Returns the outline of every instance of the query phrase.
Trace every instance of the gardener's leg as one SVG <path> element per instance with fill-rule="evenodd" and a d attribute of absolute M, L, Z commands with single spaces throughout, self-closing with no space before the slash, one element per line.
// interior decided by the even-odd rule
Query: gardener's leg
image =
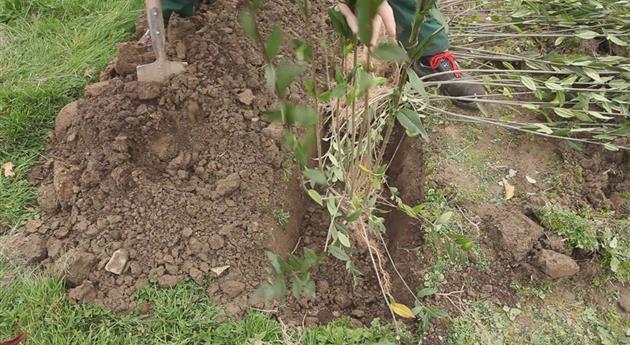
<path fill-rule="evenodd" d="M 455 97 L 472 97 L 485 94 L 483 86 L 477 83 L 448 83 L 448 81 L 462 78 L 462 74 L 457 71 L 459 67 L 454 55 L 449 50 L 448 29 L 444 18 L 435 5 L 425 20 L 419 31 L 418 43 L 427 37 L 432 36 L 431 40 L 426 46 L 420 59 L 412 65 L 418 75 L 425 76 L 438 73 L 442 73 L 430 78 L 430 80 L 437 80 L 446 82 L 440 87 L 444 94 Z M 412 40 L 410 36 L 416 13 L 417 0 L 387 0 L 393 10 L 396 22 L 398 39 L 407 46 Z M 453 99 L 453 103 L 468 108 L 477 108 L 474 101 Z M 452 71 L 452 73 L 443 73 Z"/>
<path fill-rule="evenodd" d="M 423 53 L 424 56 L 431 56 L 442 52 L 448 50 L 449 46 L 448 35 L 448 30 L 445 23 L 440 20 L 442 16 L 435 6 L 431 11 L 431 15 L 426 18 L 419 32 L 420 37 L 418 39 L 419 42 L 425 37 L 435 34 L 430 42 L 426 47 Z M 404 44 L 409 46 L 411 32 L 416 13 L 416 0 L 389 0 L 389 3 L 393 10 L 395 18 L 397 29 L 398 40 Z"/>
<path fill-rule="evenodd" d="M 163 13 L 164 17 L 165 25 L 168 25 L 169 18 L 174 12 L 184 17 L 186 17 L 194 15 L 197 7 L 197 0 L 162 0 Z"/>
<path fill-rule="evenodd" d="M 169 20 L 172 14 L 176 13 L 184 17 L 186 17 L 194 15 L 197 8 L 198 0 L 161 0 L 165 27 L 168 27 Z M 143 36 L 137 42 L 148 47 L 152 46 L 153 42 L 149 30 L 147 30 Z"/>

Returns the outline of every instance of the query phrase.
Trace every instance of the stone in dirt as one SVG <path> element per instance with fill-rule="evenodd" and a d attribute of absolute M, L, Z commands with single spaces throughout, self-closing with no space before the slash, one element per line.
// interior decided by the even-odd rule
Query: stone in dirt
<path fill-rule="evenodd" d="M 231 266 L 228 265 L 223 266 L 215 267 L 211 268 L 211 271 L 218 276 L 219 276 L 223 273 Z"/>
<path fill-rule="evenodd" d="M 63 162 L 59 161 L 55 161 L 53 171 L 53 185 L 55 189 L 58 201 L 61 203 L 62 207 L 71 205 L 73 201 L 74 197 L 74 179 L 72 175 L 71 171 Z"/>
<path fill-rule="evenodd" d="M 283 137 L 284 130 L 282 126 L 278 123 L 273 123 L 268 126 L 261 131 L 265 135 L 269 138 L 274 140 L 277 142 L 281 142 Z"/>
<path fill-rule="evenodd" d="M 554 279 L 572 276 L 579 271 L 579 266 L 573 259 L 566 255 L 550 250 L 543 249 L 538 255 L 536 259 L 536 264 L 545 274 Z"/>
<path fill-rule="evenodd" d="M 71 304 L 75 304 L 79 302 L 88 303 L 94 303 L 97 293 L 92 282 L 86 280 L 84 283 L 76 287 L 69 290 L 68 292 L 68 296 Z"/>
<path fill-rule="evenodd" d="M 115 251 L 105 267 L 106 271 L 119 275 L 123 272 L 126 266 L 128 260 L 129 254 L 126 249 L 120 249 Z"/>
<path fill-rule="evenodd" d="M 191 237 L 193 233 L 193 229 L 189 227 L 183 229 L 182 234 L 185 238 L 187 238 Z"/>
<path fill-rule="evenodd" d="M 51 258 L 55 259 L 58 255 L 62 253 L 63 249 L 63 242 L 53 237 L 54 238 L 49 238 L 47 242 L 47 246 L 48 256 Z"/>
<path fill-rule="evenodd" d="M 153 82 L 138 82 L 138 88 L 137 92 L 139 100 L 151 100 L 160 97 L 161 93 L 161 84 Z"/>
<path fill-rule="evenodd" d="M 162 288 L 172 288 L 176 286 L 183 278 L 182 276 L 174 275 L 163 275 L 158 278 L 158 285 Z"/>
<path fill-rule="evenodd" d="M 224 242 L 225 242 L 222 236 L 218 235 L 215 235 L 210 238 L 209 243 L 211 249 L 216 250 L 220 249 L 224 246 Z"/>
<path fill-rule="evenodd" d="M 127 42 L 117 45 L 117 57 L 115 63 L 114 69 L 119 75 L 123 75 L 135 73 L 137 66 L 144 63 L 148 61 L 144 56 L 146 51 L 144 46 L 141 45 L 134 42 Z"/>
<path fill-rule="evenodd" d="M 45 184 L 41 186 L 38 190 L 37 195 L 37 202 L 41 210 L 49 214 L 51 214 L 57 211 L 59 207 L 59 204 L 55 190 L 55 189 L 52 183 L 48 183 L 50 184 Z"/>
<path fill-rule="evenodd" d="M 251 89 L 245 89 L 245 90 L 239 93 L 238 96 L 238 100 L 243 104 L 248 106 L 252 104 L 255 98 L 255 97 Z"/>
<path fill-rule="evenodd" d="M 55 120 L 55 126 L 54 132 L 57 139 L 65 138 L 66 131 L 75 123 L 79 116 L 78 101 L 74 101 L 64 106 L 58 114 Z"/>
<path fill-rule="evenodd" d="M 31 235 L 27 237 L 20 240 L 17 244 L 16 249 L 19 257 L 25 260 L 29 264 L 36 264 L 46 259 L 47 255 L 47 249 L 46 242 L 41 236 L 37 235 Z"/>
<path fill-rule="evenodd" d="M 623 292 L 617 302 L 618 306 L 622 309 L 622 311 L 626 313 L 630 313 L 630 292 Z"/>
<path fill-rule="evenodd" d="M 77 249 L 73 249 L 64 256 L 57 260 L 59 268 L 64 272 L 66 281 L 70 287 L 75 287 L 82 284 L 93 270 L 98 259 L 93 254 L 81 251 Z"/>
<path fill-rule="evenodd" d="M 99 82 L 86 86 L 85 91 L 85 96 L 88 97 L 96 97 L 102 95 L 107 89 L 111 83 L 110 79 L 105 81 Z"/>
<path fill-rule="evenodd" d="M 223 179 L 218 181 L 215 191 L 219 197 L 223 197 L 231 194 L 237 190 L 241 186 L 241 181 L 240 177 L 238 173 L 233 173 Z"/>
<path fill-rule="evenodd" d="M 543 234 L 543 228 L 523 214 L 517 211 L 498 210 L 486 218 L 486 223 L 489 226 L 491 233 L 496 239 L 500 247 L 504 251 L 501 256 L 507 256 L 515 261 L 519 261 L 523 260 L 534 245 Z"/>
<path fill-rule="evenodd" d="M 28 233 L 33 233 L 37 232 L 40 227 L 41 227 L 42 223 L 40 220 L 36 219 L 34 219 L 27 221 L 27 223 L 25 225 L 25 231 Z"/>
<path fill-rule="evenodd" d="M 245 289 L 245 284 L 239 281 L 232 280 L 228 280 L 221 283 L 220 282 L 220 287 L 224 294 L 231 298 L 234 298 L 240 295 Z"/>

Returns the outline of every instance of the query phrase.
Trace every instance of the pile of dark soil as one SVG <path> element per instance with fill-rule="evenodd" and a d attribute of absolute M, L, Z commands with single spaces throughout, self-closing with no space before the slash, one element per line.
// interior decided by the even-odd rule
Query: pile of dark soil
<path fill-rule="evenodd" d="M 264 254 L 265 249 L 285 254 L 295 246 L 297 224 L 303 213 L 301 194 L 295 179 L 293 165 L 281 150 L 277 128 L 268 126 L 260 117 L 274 100 L 266 93 L 261 59 L 255 47 L 242 35 L 237 20 L 237 1 L 222 1 L 201 7 L 198 16 L 188 19 L 174 19 L 169 30 L 170 56 L 189 63 L 187 71 L 162 85 L 136 82 L 135 66 L 153 59 L 144 47 L 129 42 L 120 46 L 117 60 L 103 76 L 102 81 L 87 88 L 84 98 L 66 106 L 57 119 L 46 162 L 32 172 L 32 177 L 41 183 L 37 202 L 46 215 L 43 219 L 30 221 L 20 245 L 22 256 L 32 263 L 40 263 L 65 273 L 72 300 L 108 305 L 118 311 L 130 309 L 135 290 L 153 281 L 163 287 L 171 287 L 186 277 L 206 286 L 219 303 L 230 303 L 228 310 L 234 314 L 248 305 L 249 296 L 265 277 L 268 264 Z M 290 2 L 270 3 L 263 14 L 269 23 L 286 21 L 297 14 Z M 274 210 L 282 210 L 292 215 L 288 225 L 274 218 Z M 298 30 L 298 24 L 287 23 L 287 27 Z"/>

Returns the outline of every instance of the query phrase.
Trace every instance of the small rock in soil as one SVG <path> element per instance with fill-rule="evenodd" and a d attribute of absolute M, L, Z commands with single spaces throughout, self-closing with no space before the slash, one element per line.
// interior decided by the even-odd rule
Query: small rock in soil
<path fill-rule="evenodd" d="M 186 46 L 184 42 L 182 41 L 178 41 L 175 48 L 176 52 L 176 55 L 178 59 L 185 59 L 186 57 Z"/>
<path fill-rule="evenodd" d="M 215 267 L 211 268 L 211 271 L 217 275 L 218 276 L 219 276 L 225 272 L 230 266 L 228 265 L 223 266 Z"/>
<path fill-rule="evenodd" d="M 216 192 L 220 198 L 231 194 L 239 188 L 241 184 L 241 180 L 238 173 L 234 173 L 221 180 L 217 181 Z"/>
<path fill-rule="evenodd" d="M 105 267 L 106 271 L 119 275 L 123 272 L 126 266 L 128 260 L 129 254 L 126 249 L 120 249 L 115 251 Z"/>
<path fill-rule="evenodd" d="M 42 223 L 41 221 L 36 219 L 34 219 L 27 221 L 27 223 L 25 225 L 25 231 L 28 233 L 35 233 L 41 227 Z"/>
<path fill-rule="evenodd" d="M 192 267 L 189 272 L 189 274 L 191 278 L 194 281 L 199 284 L 202 284 L 203 282 L 204 275 L 203 272 L 198 269 L 194 267 Z"/>
<path fill-rule="evenodd" d="M 533 246 L 543 234 L 543 228 L 521 213 L 517 211 L 506 211 L 501 211 L 491 215 L 488 220 L 487 223 L 500 246 L 506 252 L 501 254 L 509 257 L 516 261 L 520 261 L 524 259 Z"/>
<path fill-rule="evenodd" d="M 359 309 L 354 309 L 351 314 L 353 316 L 360 319 L 361 317 L 362 319 L 365 315 L 365 312 L 363 310 Z"/>
<path fill-rule="evenodd" d="M 277 123 L 272 123 L 267 127 L 262 130 L 262 133 L 267 136 L 267 137 L 276 141 L 277 142 L 281 142 L 281 141 L 283 137 L 283 133 L 284 131 L 282 125 L 281 125 Z"/>
<path fill-rule="evenodd" d="M 87 278 L 91 271 L 92 272 L 97 261 L 97 258 L 92 254 L 87 252 L 83 252 L 75 249 L 67 253 L 66 256 L 60 258 L 58 261 L 60 268 L 65 274 L 66 280 L 69 286 L 73 287 L 78 286 L 84 282 Z"/>
<path fill-rule="evenodd" d="M 124 75 L 134 73 L 136 72 L 136 67 L 144 62 L 142 57 L 145 52 L 145 47 L 141 45 L 134 42 L 127 42 L 118 45 L 117 48 L 118 53 L 117 58 L 115 62 L 115 71 L 120 75 Z"/>
<path fill-rule="evenodd" d="M 182 232 L 183 237 L 188 238 L 192 236 L 193 232 L 192 228 L 184 228 Z"/>
<path fill-rule="evenodd" d="M 19 257 L 23 259 L 29 264 L 36 264 L 44 260 L 47 256 L 47 249 L 46 242 L 43 238 L 38 235 L 30 235 L 19 242 L 16 248 Z"/>
<path fill-rule="evenodd" d="M 626 292 L 625 292 L 623 293 L 622 293 L 618 301 L 617 302 L 620 308 L 626 313 L 630 313 L 630 293 Z"/>
<path fill-rule="evenodd" d="M 64 106 L 58 114 L 55 120 L 55 126 L 54 132 L 57 139 L 65 138 L 66 130 L 71 127 L 77 119 L 79 115 L 78 106 L 78 102 L 74 101 Z"/>
<path fill-rule="evenodd" d="M 105 81 L 99 82 L 92 84 L 88 85 L 85 89 L 85 96 L 88 97 L 95 97 L 99 96 L 105 92 L 108 87 L 111 83 L 110 79 Z"/>
<path fill-rule="evenodd" d="M 80 302 L 87 303 L 92 303 L 95 301 L 97 293 L 95 287 L 94 289 L 93 283 L 89 281 L 85 281 L 84 283 L 76 287 L 69 290 L 68 293 L 69 300 L 71 304 L 75 304 Z"/>
<path fill-rule="evenodd" d="M 347 293 L 343 292 L 339 292 L 334 298 L 335 303 L 341 308 L 344 309 L 350 306 L 352 302 L 350 298 Z"/>
<path fill-rule="evenodd" d="M 54 238 L 49 238 L 47 242 L 47 248 L 48 256 L 54 259 L 55 258 L 62 252 L 63 248 L 63 242 L 53 237 Z"/>
<path fill-rule="evenodd" d="M 559 236 L 555 234 L 548 234 L 547 237 L 547 243 L 548 247 L 552 250 L 560 253 L 564 253 L 565 251 L 565 243 L 564 239 Z"/>
<path fill-rule="evenodd" d="M 216 250 L 221 249 L 224 245 L 225 242 L 222 236 L 218 235 L 214 235 L 210 238 L 209 242 L 210 248 L 214 250 Z"/>
<path fill-rule="evenodd" d="M 230 280 L 220 283 L 220 287 L 224 294 L 231 298 L 234 298 L 238 296 L 243 292 L 245 288 L 245 284 L 241 282 L 233 280 Z"/>
<path fill-rule="evenodd" d="M 172 288 L 174 287 L 181 281 L 183 277 L 182 276 L 172 275 L 163 275 L 158 278 L 158 285 L 162 288 Z"/>
<path fill-rule="evenodd" d="M 241 310 L 240 306 L 238 304 L 234 303 L 230 303 L 225 306 L 225 310 L 228 317 L 236 317 L 240 314 Z"/>
<path fill-rule="evenodd" d="M 56 192 L 52 183 L 50 183 L 41 186 L 38 191 L 37 196 L 37 201 L 40 208 L 46 213 L 51 214 L 57 211 L 59 207 L 59 201 L 58 203 Z"/>
<path fill-rule="evenodd" d="M 161 86 L 159 83 L 149 82 L 145 82 L 143 83 L 139 83 L 138 88 L 138 98 L 141 100 L 149 100 L 157 98 L 161 95 Z"/>
<path fill-rule="evenodd" d="M 579 266 L 573 259 L 566 255 L 549 250 L 543 249 L 539 254 L 536 261 L 536 265 L 546 274 L 553 279 L 571 276 L 575 274 L 579 271 Z"/>
<path fill-rule="evenodd" d="M 255 98 L 255 97 L 251 89 L 246 89 L 238 94 L 238 100 L 243 104 L 248 106 L 252 104 Z"/>

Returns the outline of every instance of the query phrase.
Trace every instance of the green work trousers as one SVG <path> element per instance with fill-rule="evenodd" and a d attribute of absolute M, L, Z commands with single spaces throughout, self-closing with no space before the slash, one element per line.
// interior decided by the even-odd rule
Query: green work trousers
<path fill-rule="evenodd" d="M 196 10 L 198 1 L 196 0 L 162 0 L 163 13 L 165 24 L 168 25 L 169 18 L 173 13 L 177 13 L 182 16 L 186 17 L 194 15 Z"/>
<path fill-rule="evenodd" d="M 419 37 L 418 41 L 422 41 L 423 38 L 433 35 L 437 30 L 442 30 L 435 34 L 424 50 L 423 56 L 431 56 L 449 49 L 448 31 L 445 20 L 436 6 L 431 11 L 430 15 L 426 17 L 424 22 L 419 32 Z M 416 13 L 416 0 L 388 0 L 389 3 L 393 10 L 395 18 L 397 29 L 398 40 L 407 46 L 410 41 L 410 36 L 413 23 Z"/>

